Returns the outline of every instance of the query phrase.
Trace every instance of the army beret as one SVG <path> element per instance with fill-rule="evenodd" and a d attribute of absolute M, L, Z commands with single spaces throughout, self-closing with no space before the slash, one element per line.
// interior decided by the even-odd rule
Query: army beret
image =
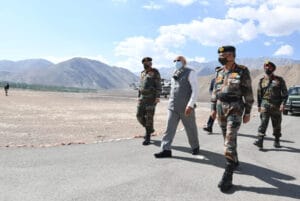
<path fill-rule="evenodd" d="M 264 63 L 264 67 L 265 66 L 273 67 L 275 71 L 276 68 L 276 65 L 272 62 L 271 61 L 267 61 Z"/>
<path fill-rule="evenodd" d="M 152 61 L 152 58 L 150 57 L 145 57 L 142 59 L 142 63 L 144 63 L 146 61 Z"/>
<path fill-rule="evenodd" d="M 234 46 L 222 46 L 218 48 L 218 53 L 229 52 L 233 52 L 234 54 L 236 50 Z"/>

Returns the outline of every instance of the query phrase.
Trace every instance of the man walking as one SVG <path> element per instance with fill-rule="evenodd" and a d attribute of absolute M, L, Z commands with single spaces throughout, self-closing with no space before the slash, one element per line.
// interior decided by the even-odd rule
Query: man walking
<path fill-rule="evenodd" d="M 6 83 L 4 87 L 5 95 L 8 96 L 9 84 L 10 83 Z"/>
<path fill-rule="evenodd" d="M 146 132 L 144 138 L 143 145 L 149 145 L 150 143 L 151 133 L 155 132 L 154 131 L 153 121 L 155 110 L 156 104 L 160 101 L 161 85 L 161 79 L 160 74 L 158 70 L 152 67 L 152 58 L 148 57 L 142 58 L 142 63 L 145 69 L 141 72 L 139 92 L 138 94 L 137 119 L 144 128 L 145 128 Z"/>
<path fill-rule="evenodd" d="M 254 100 L 253 95 L 249 70 L 245 66 L 239 65 L 235 63 L 236 51 L 234 46 L 223 46 L 218 49 L 219 61 L 223 66 L 217 72 L 214 89 L 212 94 L 211 107 L 212 111 L 211 115 L 214 119 L 218 113 L 218 122 L 221 128 L 224 139 L 226 165 L 224 173 L 222 178 L 218 185 L 218 186 L 222 192 L 228 191 L 232 186 L 232 177 L 234 169 L 239 165 L 237 151 L 237 134 L 242 122 L 246 123 L 250 121 L 250 114 Z"/>
<path fill-rule="evenodd" d="M 198 94 L 198 83 L 197 76 L 194 70 L 186 67 L 187 63 L 185 57 L 181 56 L 177 56 L 174 61 L 176 70 L 173 75 L 171 82 L 171 89 L 168 108 L 168 117 L 167 128 L 162 140 L 161 145 L 162 151 L 153 155 L 157 158 L 172 157 L 171 149 L 171 145 L 174 138 L 179 121 L 181 120 L 187 134 L 189 143 L 192 149 L 192 154 L 196 156 L 199 152 L 199 147 L 198 132 L 196 122 L 195 112 L 196 102 Z"/>
<path fill-rule="evenodd" d="M 260 150 L 263 149 L 263 142 L 266 130 L 268 126 L 269 120 L 271 118 L 273 129 L 273 136 L 275 137 L 274 146 L 276 148 L 280 148 L 281 127 L 282 117 L 282 110 L 283 112 L 285 102 L 287 101 L 288 95 L 287 87 L 283 78 L 274 74 L 274 72 L 276 69 L 276 65 L 268 60 L 264 65 L 265 76 L 260 79 L 257 91 L 258 109 L 260 113 L 261 123 L 258 129 L 258 140 L 255 141 L 254 144 L 259 147 Z"/>

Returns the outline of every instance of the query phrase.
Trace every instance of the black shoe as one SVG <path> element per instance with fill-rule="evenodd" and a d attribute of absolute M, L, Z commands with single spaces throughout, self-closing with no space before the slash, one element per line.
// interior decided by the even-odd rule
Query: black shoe
<path fill-rule="evenodd" d="M 172 157 L 172 153 L 171 150 L 164 150 L 158 153 L 156 153 L 153 155 L 157 158 L 161 158 Z"/>
<path fill-rule="evenodd" d="M 273 146 L 276 148 L 281 148 L 281 146 L 279 140 L 277 140 L 279 141 L 275 140 Z"/>
<path fill-rule="evenodd" d="M 192 150 L 192 155 L 198 155 L 200 152 L 199 146 L 195 148 Z"/>
<path fill-rule="evenodd" d="M 232 173 L 225 171 L 220 182 L 219 182 L 218 186 L 222 192 L 226 192 L 233 186 L 232 183 Z"/>
<path fill-rule="evenodd" d="M 253 144 L 257 146 L 257 148 L 258 146 L 260 150 L 263 149 L 263 137 L 259 137 L 258 140 L 256 140 Z"/>
<path fill-rule="evenodd" d="M 210 127 L 204 127 L 203 130 L 206 131 L 210 134 L 212 133 L 212 128 Z"/>
<path fill-rule="evenodd" d="M 235 169 L 240 165 L 238 159 L 235 163 L 234 161 L 234 167 Z"/>
<path fill-rule="evenodd" d="M 145 139 L 142 144 L 145 145 L 145 146 L 150 144 L 150 135 L 145 135 L 144 139 Z"/>

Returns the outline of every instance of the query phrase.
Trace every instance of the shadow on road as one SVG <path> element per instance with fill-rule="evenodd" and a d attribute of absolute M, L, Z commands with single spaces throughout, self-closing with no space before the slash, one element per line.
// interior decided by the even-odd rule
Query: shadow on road
<path fill-rule="evenodd" d="M 240 161 L 240 165 L 234 175 L 238 174 L 252 176 L 267 183 L 274 187 L 259 187 L 251 186 L 235 185 L 233 189 L 227 193 L 230 194 L 236 191 L 247 191 L 254 192 L 260 194 L 275 195 L 283 197 L 287 197 L 291 198 L 300 199 L 300 185 L 288 183 L 283 182 L 286 181 L 292 181 L 296 179 L 289 175 L 285 174 L 269 169 L 252 164 Z M 175 156 L 171 157 L 174 159 L 178 159 L 202 164 L 212 165 L 223 169 L 225 165 L 225 159 L 223 155 L 205 150 L 200 150 L 200 155 L 204 156 L 205 160 L 193 156 L 189 157 Z M 179 146 L 172 146 L 172 149 L 179 151 L 189 153 L 190 155 L 191 151 L 190 148 Z M 156 146 L 160 146 L 160 141 L 154 139 L 153 144 Z M 221 174 L 219 178 L 221 179 Z M 234 178 L 233 181 L 234 184 Z"/>
<path fill-rule="evenodd" d="M 286 146 L 282 145 L 281 148 L 269 148 L 271 149 L 265 148 L 264 147 L 263 152 L 273 151 L 276 152 L 285 152 L 300 153 L 300 149 L 294 148 L 296 147 Z M 248 137 L 250 138 L 257 139 L 257 137 L 252 135 L 244 134 L 240 134 L 239 132 L 239 136 L 244 137 Z M 280 142 L 283 143 L 295 143 L 295 142 L 287 140 L 281 139 Z M 270 137 L 265 137 L 264 140 L 267 141 L 274 141 L 274 138 Z"/>
<path fill-rule="evenodd" d="M 252 135 L 239 133 L 238 136 L 244 137 L 253 138 L 254 140 L 258 138 L 257 137 L 256 135 Z M 274 141 L 274 137 L 264 137 L 264 141 Z M 280 142 L 287 143 L 295 143 L 293 141 L 285 140 L 284 139 L 280 139 Z"/>

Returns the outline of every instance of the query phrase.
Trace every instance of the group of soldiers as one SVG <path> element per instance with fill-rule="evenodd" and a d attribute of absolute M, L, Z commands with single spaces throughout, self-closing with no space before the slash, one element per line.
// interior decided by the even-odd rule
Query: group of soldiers
<path fill-rule="evenodd" d="M 233 173 L 239 164 L 237 149 L 237 134 L 242 123 L 246 123 L 250 121 L 250 114 L 254 100 L 250 72 L 246 66 L 240 65 L 235 62 L 236 54 L 236 50 L 234 46 L 223 46 L 218 49 L 218 61 L 223 66 L 216 68 L 215 79 L 212 85 L 211 98 L 211 112 L 209 121 L 213 123 L 214 119 L 217 119 L 222 131 L 224 142 L 224 155 L 226 159 L 225 171 L 218 186 L 222 192 L 228 191 L 232 186 L 232 179 Z M 199 154 L 199 149 L 198 130 L 196 124 L 195 110 L 198 91 L 197 77 L 195 71 L 186 66 L 186 59 L 182 56 L 177 56 L 174 61 L 175 70 L 171 82 L 171 89 L 168 110 L 168 121 L 166 131 L 161 142 L 161 147 L 162 151 L 153 155 L 158 158 L 172 157 L 171 144 L 175 135 L 177 126 L 181 119 L 184 126 L 193 155 Z M 280 148 L 281 126 L 283 106 L 287 100 L 288 94 L 286 85 L 284 79 L 274 74 L 277 66 L 268 60 L 263 66 L 265 74 L 260 80 L 258 84 L 257 96 L 258 110 L 260 114 L 261 123 L 258 128 L 258 134 L 257 139 L 254 143 L 260 150 L 263 149 L 263 142 L 270 117 L 271 118 L 273 129 L 273 135 L 275 136 L 274 147 Z M 141 74 L 137 113 L 137 118 L 146 130 L 144 138 L 143 145 L 149 145 L 151 136 L 154 131 L 153 122 L 153 117 L 155 112 L 155 108 L 160 99 L 161 84 L 159 71 L 152 67 L 152 58 L 146 57 L 141 60 L 144 68 Z M 213 130 L 203 128 L 209 132 Z"/>

